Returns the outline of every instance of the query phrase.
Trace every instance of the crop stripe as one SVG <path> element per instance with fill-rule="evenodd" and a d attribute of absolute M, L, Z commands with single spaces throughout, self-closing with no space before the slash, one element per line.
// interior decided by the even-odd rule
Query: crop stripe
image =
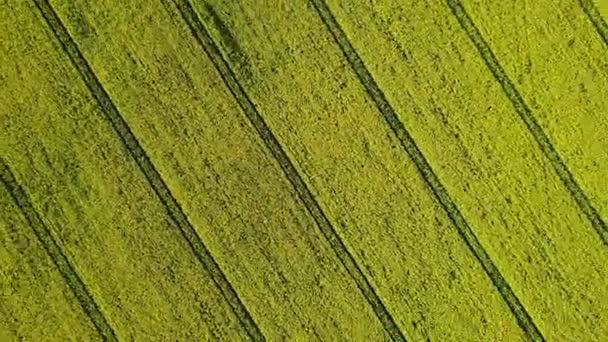
<path fill-rule="evenodd" d="M 280 144 L 257 110 L 219 50 L 216 44 L 190 4 L 188 0 L 175 0 L 181 14 L 188 25 L 193 35 L 212 61 L 227 86 L 269 150 L 277 161 L 283 171 L 303 202 L 332 248 L 369 303 L 391 337 L 394 341 L 405 341 L 405 338 L 398 328 L 392 317 L 361 270 L 326 216 Z"/>
<path fill-rule="evenodd" d="M 608 25 L 604 20 L 594 4 L 593 5 L 593 0 L 579 0 L 579 3 L 587 16 L 594 26 L 597 32 L 600 36 L 604 43 L 606 48 L 608 48 Z"/>
<path fill-rule="evenodd" d="M 62 48 L 80 74 L 83 80 L 124 144 L 173 220 L 178 226 L 195 254 L 215 283 L 249 335 L 255 340 L 264 340 L 263 336 L 256 324 L 223 272 L 188 220 L 181 207 L 171 193 L 168 187 L 123 118 L 84 57 L 54 10 L 47 0 L 34 0 L 38 8 L 59 42 Z"/>
<path fill-rule="evenodd" d="M 588 198 L 562 160 L 552 143 L 534 117 L 513 83 L 508 77 L 495 56 L 459 0 L 447 0 L 448 5 L 464 30 L 474 44 L 496 80 L 499 82 L 505 94 L 508 98 L 534 138 L 542 151 L 549 160 L 556 172 L 558 176 L 598 234 L 604 245 L 608 246 L 608 226 L 602 219 L 596 209 L 593 207 Z"/>
<path fill-rule="evenodd" d="M 50 231 L 34 208 L 28 195 L 18 182 L 10 169 L 4 160 L 0 157 L 0 184 L 2 182 L 24 215 L 30 226 L 50 257 L 69 287 L 92 322 L 101 336 L 107 341 L 117 341 L 114 331 L 106 319 L 84 283 L 64 253 L 58 245 L 52 235 Z"/>
<path fill-rule="evenodd" d="M 432 192 L 447 213 L 462 238 L 478 260 L 505 301 L 516 318 L 519 324 L 531 339 L 542 341 L 543 337 L 530 317 L 475 235 L 422 153 L 413 138 L 399 119 L 394 110 L 379 87 L 333 15 L 323 0 L 311 0 L 318 13 L 344 54 L 363 86 L 382 114 L 385 120 L 399 140 L 402 146 L 414 163 Z"/>

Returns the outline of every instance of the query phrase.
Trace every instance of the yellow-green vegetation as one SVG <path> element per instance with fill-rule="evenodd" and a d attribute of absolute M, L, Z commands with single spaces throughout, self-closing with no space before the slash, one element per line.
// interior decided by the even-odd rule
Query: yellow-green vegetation
<path fill-rule="evenodd" d="M 100 340 L 95 328 L 69 288 L 22 213 L 2 182 L 0 184 L 0 341 L 30 340 L 34 341 L 49 340 L 89 341 Z"/>
<path fill-rule="evenodd" d="M 119 110 L 128 123 L 198 232 L 214 256 L 262 332 L 268 339 L 344 339 L 381 340 L 386 338 L 386 333 L 363 296 L 321 234 L 291 185 L 224 84 L 220 76 L 200 45 L 196 42 L 176 8 L 169 2 L 125 1 L 51 1 L 55 8 Z"/>
<path fill-rule="evenodd" d="M 521 329 L 487 276 L 423 181 L 414 165 L 403 152 L 398 142 L 365 92 L 312 6 L 305 1 L 291 1 L 289 5 L 265 7 L 254 1 L 227 2 L 210 0 L 207 5 L 195 3 L 195 7 L 253 102 L 290 157 L 328 217 L 406 337 L 415 340 L 431 339 L 448 340 L 484 336 L 491 340 L 517 340 L 523 338 Z"/>
<path fill-rule="evenodd" d="M 33 4 L 22 2 L 11 2 L 11 6 L 3 3 L 0 27 L 3 37 L 0 53 L 0 73 L 4 79 L 0 87 L 1 127 L 0 134 L 3 138 L 0 153 L 12 170 L 16 179 L 30 196 L 32 204 L 61 250 L 84 283 L 110 326 L 120 340 L 138 339 L 151 340 L 217 339 L 234 340 L 247 336 L 222 295 L 206 273 L 134 162 L 125 151 L 121 143 Z M 79 316 L 75 313 L 65 316 L 63 324 L 44 333 L 62 333 L 69 323 L 74 335 L 86 330 L 89 323 L 80 326 L 69 320 Z M 55 296 L 59 302 L 46 298 L 45 307 L 59 309 L 66 299 Z M 16 289 L 6 300 L 15 303 L 22 294 Z M 24 292 L 37 288 L 34 284 L 17 284 L 25 287 Z M 53 274 L 41 274 L 40 282 Z M 22 329 L 39 329 L 25 325 Z M 36 304 L 31 302 L 32 310 L 36 310 Z"/>
<path fill-rule="evenodd" d="M 595 8 L 600 15 L 604 21 L 605 24 L 608 20 L 608 1 L 602 0 L 579 0 L 580 3 L 584 6 L 588 4 L 592 4 L 596 7 Z"/>
<path fill-rule="evenodd" d="M 608 305 L 608 289 L 605 285 L 608 251 L 559 178 L 549 161 L 542 152 L 473 44 L 445 2 L 417 3 L 407 7 L 398 1 L 385 1 L 382 5 L 362 3 L 358 1 L 330 1 L 330 8 L 389 100 L 476 234 L 546 339 L 566 339 L 583 340 L 608 335 L 608 326 L 602 312 Z"/>
<path fill-rule="evenodd" d="M 600 0 L 516 1 L 492 4 L 479 0 L 421 1 L 298 0 L 277 2 L 205 0 L 27 0 L 0 3 L 0 340 L 199 340 L 498 341 L 549 340 L 600 341 L 608 338 L 608 286 L 608 188 L 604 175 L 608 169 L 608 99 L 608 7 Z"/>
<path fill-rule="evenodd" d="M 604 0 L 593 0 L 592 2 L 594 3 L 599 12 L 605 20 L 608 20 L 608 2 L 607 2 Z"/>
<path fill-rule="evenodd" d="M 606 177 L 608 166 L 608 96 L 608 49 L 577 0 L 543 1 L 515 1 L 508 6 L 470 0 L 462 2 L 508 75 L 557 150 L 604 221 L 608 221 L 608 187 Z"/>

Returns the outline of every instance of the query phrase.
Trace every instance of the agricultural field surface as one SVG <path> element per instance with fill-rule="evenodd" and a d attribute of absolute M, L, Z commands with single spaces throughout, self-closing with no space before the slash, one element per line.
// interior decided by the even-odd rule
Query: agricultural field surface
<path fill-rule="evenodd" d="M 0 342 L 42 341 L 608 341 L 608 0 L 421 0 L 0 0 Z"/>

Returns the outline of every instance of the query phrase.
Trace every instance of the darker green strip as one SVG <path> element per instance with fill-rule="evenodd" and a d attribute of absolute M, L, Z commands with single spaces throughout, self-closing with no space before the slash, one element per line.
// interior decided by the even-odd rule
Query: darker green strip
<path fill-rule="evenodd" d="M 535 139 L 543 152 L 549 160 L 562 182 L 568 190 L 603 241 L 604 245 L 608 246 L 608 226 L 602 219 L 597 211 L 591 204 L 588 198 L 584 192 L 580 187 L 552 144 L 534 117 L 510 79 L 500 65 L 496 57 L 467 13 L 459 0 L 447 0 L 447 3 L 465 31 L 478 50 L 481 56 L 511 102 L 519 115 L 526 125 L 528 129 Z"/>
<path fill-rule="evenodd" d="M 271 152 L 310 213 L 332 248 L 371 306 L 386 330 L 395 341 L 405 341 L 404 337 L 398 328 L 390 314 L 361 270 L 317 202 L 276 138 L 267 125 L 244 90 L 208 32 L 187 0 L 177 0 L 179 10 L 195 38 L 203 48 L 214 64 L 224 81 L 267 147 Z"/>
<path fill-rule="evenodd" d="M 439 201 L 469 248 L 477 258 L 499 292 L 517 319 L 519 324 L 532 340 L 543 340 L 542 336 L 523 306 L 497 268 L 475 235 L 423 155 L 413 138 L 398 118 L 394 110 L 366 67 L 358 54 L 351 44 L 346 35 L 323 0 L 311 0 L 318 13 L 340 47 L 369 95 L 373 100 L 388 124 L 400 141 L 403 147 L 416 165 L 419 171 L 435 196 Z"/>
<path fill-rule="evenodd" d="M 608 49 L 608 26 L 595 6 L 591 0 L 579 0 L 579 2 L 584 11 L 596 29 L 601 38 Z"/>
<path fill-rule="evenodd" d="M 47 0 L 34 0 L 37 6 L 63 48 L 96 100 L 131 155 L 135 160 L 164 206 L 181 231 L 205 269 L 218 287 L 248 333 L 255 339 L 262 334 L 230 283 L 225 276 L 209 251 L 203 243 L 188 220 L 181 207 L 171 193 L 167 186 L 119 112 L 74 42 L 52 7 Z"/>
<path fill-rule="evenodd" d="M 2 158 L 0 158 L 0 182 L 3 183 L 23 213 L 37 237 L 43 246 L 79 302 L 103 338 L 108 341 L 117 341 L 116 335 L 108 322 L 105 318 L 81 279 L 74 269 L 61 249 L 57 244 L 46 225 L 45 225 L 34 208 L 27 194 L 19 184 L 8 166 Z"/>

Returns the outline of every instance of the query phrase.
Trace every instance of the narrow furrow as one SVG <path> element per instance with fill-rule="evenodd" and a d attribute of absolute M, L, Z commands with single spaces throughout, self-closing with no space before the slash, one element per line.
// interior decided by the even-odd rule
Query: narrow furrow
<path fill-rule="evenodd" d="M 195 254 L 229 303 L 232 309 L 252 339 L 257 340 L 264 340 L 263 336 L 255 322 L 207 248 L 203 243 L 188 220 L 181 207 L 177 202 L 140 144 L 90 67 L 54 10 L 47 0 L 35 0 L 36 5 L 74 66 L 79 72 L 83 80 L 126 147 L 129 152 L 136 162 L 169 214 L 179 227 L 183 235 L 187 240 Z"/>
<path fill-rule="evenodd" d="M 607 223 L 603 221 L 596 209 L 592 206 L 587 196 L 576 181 L 557 151 L 532 114 L 530 109 L 525 102 L 504 70 L 468 14 L 465 10 L 461 2 L 457 0 L 447 0 L 448 5 L 462 27 L 476 47 L 488 68 L 489 68 L 494 77 L 500 84 L 505 94 L 512 104 L 545 155 L 549 160 L 562 182 L 599 235 L 605 245 L 608 246 L 608 227 Z"/>
<path fill-rule="evenodd" d="M 321 208 L 274 135 L 271 131 L 242 87 L 199 18 L 188 1 L 176 1 L 177 7 L 196 39 L 203 48 L 218 70 L 222 78 L 266 145 L 280 165 L 283 171 L 305 205 L 334 251 L 358 286 L 391 337 L 394 341 L 405 341 L 405 337 L 398 328 L 393 318 L 384 305 L 369 282 L 366 278 Z"/>
<path fill-rule="evenodd" d="M 348 38 L 323 0 L 311 0 L 315 8 L 347 59 L 364 87 L 384 117 L 390 127 L 399 140 L 402 146 L 416 165 L 431 190 L 448 214 L 451 220 L 470 249 L 479 261 L 497 289 L 500 293 L 517 319 L 520 325 L 532 340 L 545 340 L 525 309 L 491 259 L 473 232 L 422 153 L 413 138 L 398 118 L 393 108 L 388 101 L 348 39 Z"/>
<path fill-rule="evenodd" d="M 590 20 L 606 46 L 608 49 L 608 24 L 604 20 L 599 12 L 593 3 L 593 0 L 579 0 L 579 3 Z"/>
<path fill-rule="evenodd" d="M 79 302 L 95 326 L 102 337 L 107 341 L 116 341 L 117 339 L 113 329 L 106 319 L 84 283 L 52 236 L 50 232 L 34 208 L 27 193 L 23 189 L 15 178 L 12 172 L 4 160 L 0 157 L 0 181 L 4 185 L 23 213 L 34 232 Z"/>

